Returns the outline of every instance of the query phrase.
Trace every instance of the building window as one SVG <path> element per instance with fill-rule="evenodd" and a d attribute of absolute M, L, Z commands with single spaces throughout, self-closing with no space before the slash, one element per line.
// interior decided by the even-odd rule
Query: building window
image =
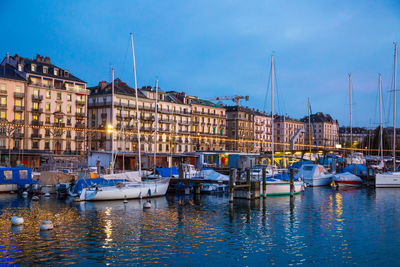
<path fill-rule="evenodd" d="M 67 94 L 67 101 L 72 101 L 72 95 L 71 94 Z"/>
<path fill-rule="evenodd" d="M 62 98 L 61 92 L 57 92 L 57 100 L 61 100 Z"/>
<path fill-rule="evenodd" d="M 33 141 L 32 144 L 32 149 L 38 149 L 39 147 L 39 142 L 37 141 Z"/>
<path fill-rule="evenodd" d="M 51 98 L 51 92 L 52 91 L 48 90 L 46 92 L 46 98 L 49 99 Z"/>
<path fill-rule="evenodd" d="M 38 115 L 33 115 L 32 118 L 32 120 L 36 121 L 40 120 L 39 119 Z"/>
<path fill-rule="evenodd" d="M 35 102 L 33 104 L 33 109 L 38 110 L 39 108 L 39 103 Z"/>
<path fill-rule="evenodd" d="M 54 75 L 56 75 L 57 77 L 58 73 L 58 69 L 54 69 Z"/>
<path fill-rule="evenodd" d="M 45 119 L 45 123 L 48 124 L 50 123 L 50 115 L 46 115 Z"/>
<path fill-rule="evenodd" d="M 50 149 L 50 143 L 47 139 L 45 142 L 45 149 Z"/>
<path fill-rule="evenodd" d="M 1 111 L 0 114 L 0 119 L 5 120 L 6 118 L 6 112 L 5 111 Z"/>
<path fill-rule="evenodd" d="M 61 104 L 57 104 L 56 108 L 56 112 L 61 112 Z"/>
<path fill-rule="evenodd" d="M 6 90 L 6 84 L 0 84 L 0 91 L 5 92 Z"/>
<path fill-rule="evenodd" d="M 45 105 L 45 109 L 46 111 L 50 111 L 50 103 L 46 103 Z"/>
<path fill-rule="evenodd" d="M 32 64 L 31 67 L 31 71 L 36 71 L 36 65 Z"/>
<path fill-rule="evenodd" d="M 22 106 L 22 101 L 19 99 L 15 99 L 15 106 L 20 107 Z"/>
<path fill-rule="evenodd" d="M 67 125 L 71 125 L 71 117 L 67 117 Z"/>
<path fill-rule="evenodd" d="M 17 85 L 15 88 L 15 92 L 18 93 L 22 93 L 22 87 Z"/>
<path fill-rule="evenodd" d="M 47 74 L 48 72 L 48 67 L 44 66 L 43 69 L 43 73 Z"/>
<path fill-rule="evenodd" d="M 6 106 L 7 104 L 7 98 L 5 97 L 1 97 L 0 99 L 0 103 L 2 106 Z"/>
<path fill-rule="evenodd" d="M 71 105 L 67 105 L 67 113 L 71 113 Z"/>
<path fill-rule="evenodd" d="M 50 131 L 51 130 L 47 129 L 45 131 L 45 136 L 50 136 Z"/>
<path fill-rule="evenodd" d="M 17 121 L 20 121 L 22 116 L 21 117 L 21 113 L 15 113 L 14 119 Z"/>
<path fill-rule="evenodd" d="M 37 97 L 38 97 L 40 92 L 38 88 L 35 88 L 33 92 L 33 95 Z"/>

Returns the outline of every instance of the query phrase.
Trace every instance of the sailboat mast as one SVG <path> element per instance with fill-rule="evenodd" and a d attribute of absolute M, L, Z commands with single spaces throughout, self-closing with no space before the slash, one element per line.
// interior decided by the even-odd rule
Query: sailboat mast
<path fill-rule="evenodd" d="M 138 101 L 138 92 L 137 85 L 136 70 L 135 55 L 134 50 L 133 35 L 134 34 L 130 33 L 131 39 L 131 43 L 133 62 L 134 75 L 135 93 L 136 111 L 137 123 L 137 127 L 138 147 L 138 160 L 139 165 L 138 167 L 140 177 L 141 175 L 141 144 L 140 125 L 141 127 Z"/>
<path fill-rule="evenodd" d="M 154 158 L 153 162 L 154 166 L 154 173 L 156 169 L 156 160 L 157 148 L 157 144 L 158 126 L 158 80 L 156 80 L 156 89 L 155 106 L 155 124 L 154 141 L 154 147 L 155 145 L 154 152 Z"/>
<path fill-rule="evenodd" d="M 308 122 L 309 126 L 308 124 L 309 132 L 309 145 L 310 161 L 311 159 L 311 119 L 310 115 L 311 117 L 310 110 L 310 100 L 308 97 Z"/>
<path fill-rule="evenodd" d="M 349 86 L 350 102 L 350 142 L 351 150 L 351 154 L 353 154 L 353 140 L 352 123 L 352 90 L 351 77 L 351 73 L 349 73 Z"/>
<path fill-rule="evenodd" d="M 271 123 L 272 129 L 272 160 L 271 162 L 273 166 L 274 164 L 274 55 L 272 55 L 271 60 L 271 109 L 272 125 Z M 274 169 L 272 165 L 272 174 Z"/>
<path fill-rule="evenodd" d="M 380 134 L 379 152 L 382 161 L 383 159 L 383 135 L 382 118 L 382 84 L 381 75 L 379 72 L 379 103 L 380 113 L 379 111 L 380 117 L 380 130 L 379 128 Z"/>
<path fill-rule="evenodd" d="M 393 171 L 397 170 L 396 169 L 396 160 L 395 162 L 396 154 L 396 82 L 397 56 L 397 43 L 395 43 L 394 62 L 394 103 L 394 110 L 393 129 Z"/>
<path fill-rule="evenodd" d="M 111 135 L 112 153 L 112 159 L 111 172 L 113 175 L 114 171 L 114 134 L 114 97 L 114 68 L 112 68 L 112 87 L 111 108 L 112 106 L 111 115 L 111 126 L 112 124 L 111 131 Z"/>

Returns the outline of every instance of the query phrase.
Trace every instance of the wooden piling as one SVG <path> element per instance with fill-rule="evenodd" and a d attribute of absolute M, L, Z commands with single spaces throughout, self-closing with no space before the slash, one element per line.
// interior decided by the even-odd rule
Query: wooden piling
<path fill-rule="evenodd" d="M 266 198 L 266 170 L 265 166 L 262 170 L 262 186 L 263 198 Z"/>
<path fill-rule="evenodd" d="M 233 202 L 234 193 L 234 189 L 236 174 L 236 169 L 232 168 L 231 170 L 230 168 L 229 183 L 229 202 Z"/>
<path fill-rule="evenodd" d="M 293 197 L 294 195 L 294 169 L 290 169 L 290 197 Z"/>
<path fill-rule="evenodd" d="M 248 197 L 250 200 L 251 196 L 251 179 L 250 170 L 248 167 L 246 170 L 246 183 L 248 186 Z"/>

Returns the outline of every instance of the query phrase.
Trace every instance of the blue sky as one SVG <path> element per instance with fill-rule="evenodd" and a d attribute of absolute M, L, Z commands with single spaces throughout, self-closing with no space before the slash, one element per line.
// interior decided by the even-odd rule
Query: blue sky
<path fill-rule="evenodd" d="M 53 63 L 69 70 L 92 85 L 111 78 L 110 65 L 115 68 L 116 76 L 133 85 L 132 59 L 130 48 L 129 33 L 134 32 L 138 82 L 139 86 L 154 85 L 157 76 L 162 89 L 182 91 L 204 98 L 229 95 L 250 95 L 250 101 L 245 105 L 270 111 L 270 94 L 266 98 L 271 54 L 275 53 L 277 82 L 277 94 L 276 111 L 297 118 L 307 115 L 307 97 L 310 97 L 313 112 L 321 111 L 330 114 L 342 124 L 349 125 L 349 110 L 348 73 L 352 72 L 353 88 L 353 124 L 360 126 L 375 126 L 378 121 L 378 73 L 382 73 L 385 108 L 384 119 L 388 125 L 392 124 L 390 101 L 393 75 L 393 41 L 400 41 L 400 1 L 394 1 L 237 1 L 233 0 L 205 1 L 153 1 L 91 1 L 22 1 L 0 0 L 1 41 L 0 55 L 16 53 L 24 57 L 34 57 L 37 53 L 51 57 Z"/>

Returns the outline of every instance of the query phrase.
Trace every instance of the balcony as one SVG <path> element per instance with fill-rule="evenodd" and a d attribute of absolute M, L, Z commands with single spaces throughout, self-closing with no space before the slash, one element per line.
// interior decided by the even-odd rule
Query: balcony
<path fill-rule="evenodd" d="M 32 139 L 41 139 L 42 138 L 42 134 L 32 133 L 31 136 Z"/>
<path fill-rule="evenodd" d="M 0 90 L 0 94 L 3 95 L 7 95 L 8 94 L 7 90 Z"/>
<path fill-rule="evenodd" d="M 76 112 L 76 116 L 79 117 L 85 117 L 85 113 L 83 112 Z"/>
<path fill-rule="evenodd" d="M 24 111 L 24 106 L 14 106 L 14 111 L 18 111 L 16 112 L 20 111 Z"/>
<path fill-rule="evenodd" d="M 7 104 L 0 104 L 0 109 L 7 109 Z"/>
<path fill-rule="evenodd" d="M 71 138 L 71 132 L 67 132 L 66 137 L 67 138 Z"/>
<path fill-rule="evenodd" d="M 75 126 L 75 128 L 85 128 L 85 124 L 83 123 L 76 123 Z"/>
<path fill-rule="evenodd" d="M 75 138 L 76 141 L 84 141 L 85 137 L 82 135 L 76 135 Z"/>
<path fill-rule="evenodd" d="M 18 92 L 14 92 L 14 98 L 24 98 L 24 93 Z"/>
<path fill-rule="evenodd" d="M 14 132 L 13 134 L 13 138 L 24 138 L 24 133 L 20 133 Z"/>
<path fill-rule="evenodd" d="M 65 123 L 57 122 L 52 124 L 54 125 L 52 126 L 57 127 L 65 127 Z"/>
<path fill-rule="evenodd" d="M 43 122 L 39 120 L 32 120 L 31 123 L 32 125 L 37 126 L 42 126 L 43 124 Z"/>
<path fill-rule="evenodd" d="M 43 111 L 43 109 L 41 108 L 32 108 L 31 112 L 32 110 L 32 113 L 42 113 Z"/>
<path fill-rule="evenodd" d="M 24 124 L 24 120 L 13 120 L 13 123 L 16 124 L 22 124 L 20 125 Z"/>
<path fill-rule="evenodd" d="M 32 96 L 32 100 L 35 101 L 42 101 L 43 100 L 43 96 L 41 95 L 37 95 L 33 94 Z"/>
<path fill-rule="evenodd" d="M 75 101 L 76 105 L 84 105 L 87 103 L 85 102 L 87 101 L 78 99 Z"/>
<path fill-rule="evenodd" d="M 140 119 L 142 120 L 149 121 L 154 121 L 154 116 L 142 116 Z"/>

